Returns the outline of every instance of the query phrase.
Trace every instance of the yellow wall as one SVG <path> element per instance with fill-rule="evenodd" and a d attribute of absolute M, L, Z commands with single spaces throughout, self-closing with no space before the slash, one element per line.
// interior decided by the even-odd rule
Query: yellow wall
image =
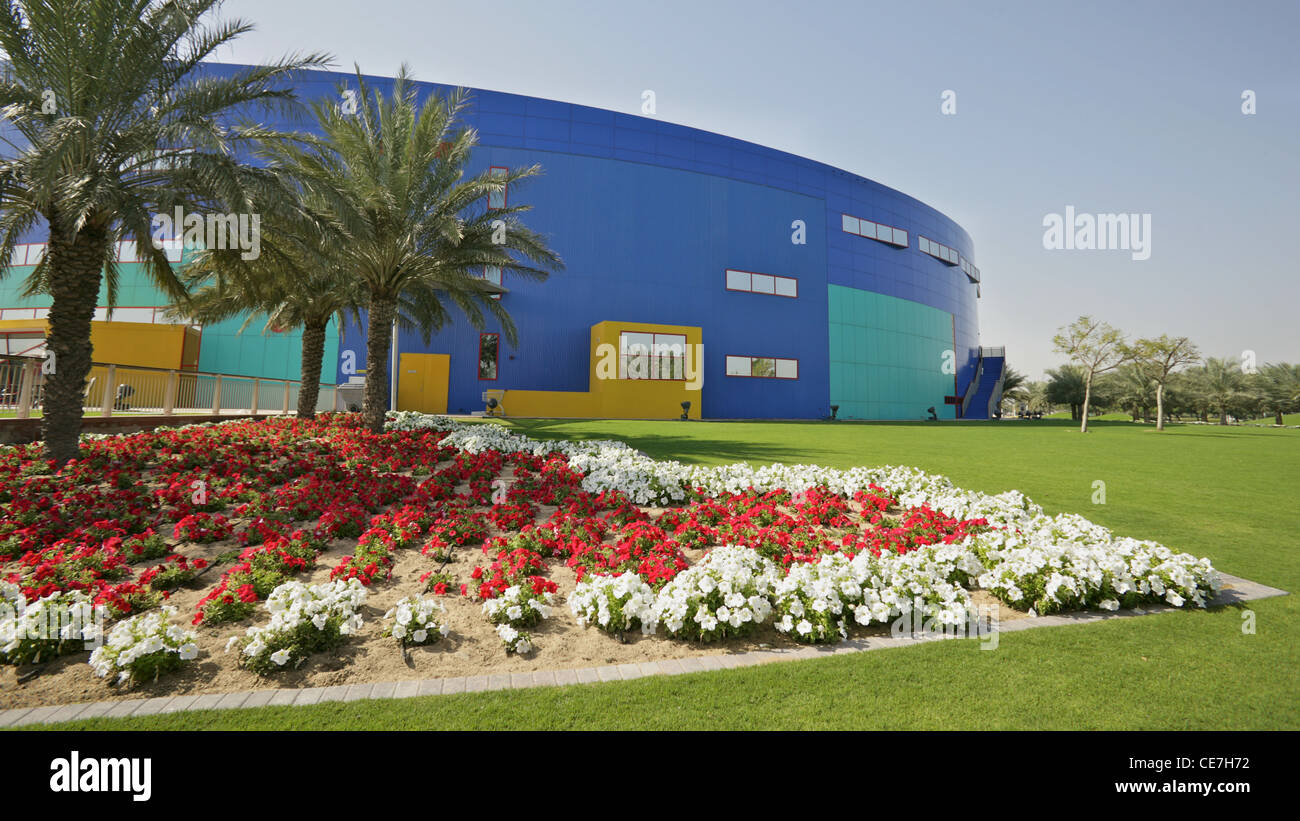
<path fill-rule="evenodd" d="M 689 419 L 700 419 L 702 388 L 689 389 L 684 381 L 661 380 L 603 379 L 598 376 L 600 358 L 597 353 L 600 344 L 609 344 L 618 351 L 620 333 L 627 331 L 684 335 L 689 346 L 702 345 L 702 329 L 698 327 L 611 321 L 604 321 L 591 327 L 589 353 L 589 390 L 583 392 L 507 390 L 501 402 L 505 415 L 515 417 L 675 419 L 681 416 L 681 401 L 691 401 Z"/>
<path fill-rule="evenodd" d="M 178 369 L 181 365 L 183 348 L 187 332 L 192 335 L 196 333 L 187 326 L 162 324 L 95 321 L 91 323 L 92 360 L 99 363 L 170 369 Z M 47 320 L 0 320 L 0 331 L 15 328 L 39 328 L 48 332 Z"/>

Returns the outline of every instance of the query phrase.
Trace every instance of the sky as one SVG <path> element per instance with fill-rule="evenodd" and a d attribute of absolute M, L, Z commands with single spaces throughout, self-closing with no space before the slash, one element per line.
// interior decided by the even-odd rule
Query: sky
<path fill-rule="evenodd" d="M 1051 349 L 1055 331 L 1083 313 L 1103 319 L 1132 336 L 1187 335 L 1208 355 L 1300 362 L 1296 311 L 1300 301 L 1300 117 L 1300 2 L 924 2 L 772 2 L 768 0 L 655 0 L 651 3 L 494 0 L 491 5 L 420 0 L 227 0 L 221 16 L 246 18 L 257 27 L 217 55 L 224 62 L 262 62 L 293 52 L 328 51 L 339 69 L 391 76 L 404 61 L 419 80 L 510 92 L 640 114 L 643 90 L 655 91 L 658 118 L 777 148 L 857 173 L 911 195 L 949 216 L 970 232 L 982 278 L 981 343 L 1007 347 L 1008 364 L 1034 378 L 1065 360 Z M 1149 255 L 1120 249 L 1045 248 L 1045 218 L 1074 214 L 1135 214 L 1150 220 Z M 1244 113 L 1246 91 L 1253 92 L 1254 113 Z"/>

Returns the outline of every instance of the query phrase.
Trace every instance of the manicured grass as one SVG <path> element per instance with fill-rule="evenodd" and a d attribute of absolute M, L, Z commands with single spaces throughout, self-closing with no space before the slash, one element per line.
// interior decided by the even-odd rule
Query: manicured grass
<path fill-rule="evenodd" d="M 1300 413 L 1294 413 L 1290 414 L 1283 414 L 1283 424 L 1287 426 L 1300 425 Z M 1271 424 L 1276 424 L 1276 417 L 1271 415 L 1266 417 L 1262 417 L 1251 421 L 1254 423 Z"/>
<path fill-rule="evenodd" d="M 614 684 L 289 708 L 181 713 L 135 720 L 76 722 L 71 728 L 553 728 L 1300 728 L 1300 603 L 1294 595 L 1252 603 L 1258 634 L 1242 634 L 1243 614 L 1235 607 L 1004 634 L 996 651 L 981 651 L 976 641 L 957 641 L 733 671 Z M 994 493 L 1017 487 L 1052 512 L 1074 511 L 1126 535 L 1152 539 L 1211 559 L 1226 572 L 1292 591 L 1300 589 L 1300 513 L 1294 497 L 1300 474 L 1300 431 L 1174 424 L 1160 435 L 1150 426 L 1095 421 L 1084 436 L 1068 422 L 1007 420 L 999 423 L 851 423 L 511 422 L 518 430 L 539 438 L 620 438 L 654 457 L 704 463 L 800 461 L 842 467 L 858 464 L 908 464 L 947 475 L 959 485 Z M 1091 504 L 1097 480 L 1105 482 L 1106 504 Z"/>

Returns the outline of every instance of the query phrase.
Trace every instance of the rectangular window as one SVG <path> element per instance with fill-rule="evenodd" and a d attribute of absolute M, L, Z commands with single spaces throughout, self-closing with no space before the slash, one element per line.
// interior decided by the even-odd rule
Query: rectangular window
<path fill-rule="evenodd" d="M 963 258 L 956 250 L 942 244 L 935 242 L 924 237 L 919 237 L 919 247 L 922 252 L 937 258 L 946 263 L 953 265 L 957 265 L 961 264 Z"/>
<path fill-rule="evenodd" d="M 681 381 L 685 379 L 684 368 L 686 352 L 686 335 L 642 332 L 621 332 L 620 337 L 620 359 L 619 378 Z"/>
<path fill-rule="evenodd" d="M 842 231 L 881 241 L 897 246 L 908 247 L 908 236 L 906 231 L 865 219 L 855 217 L 842 213 Z"/>
<path fill-rule="evenodd" d="M 757 378 L 798 379 L 798 360 L 785 358 L 738 356 L 727 355 L 725 367 L 727 376 Z"/>
<path fill-rule="evenodd" d="M 784 296 L 790 298 L 798 298 L 798 280 L 792 277 L 764 274 L 728 269 L 725 273 L 727 290 Z"/>
<path fill-rule="evenodd" d="M 483 276 L 485 280 L 498 286 L 502 285 L 502 274 L 500 266 L 485 266 Z M 500 300 L 502 294 L 493 294 L 492 298 L 496 300 Z"/>
<path fill-rule="evenodd" d="M 499 335 L 495 333 L 480 333 L 479 353 L 478 376 L 479 380 L 494 380 L 498 378 L 499 349 Z"/>
<path fill-rule="evenodd" d="M 488 205 L 489 209 L 501 209 L 506 208 L 508 199 L 506 187 L 502 186 L 500 190 L 493 191 L 489 193 Z M 508 167 L 493 167 L 489 169 L 490 175 L 495 178 L 505 178 L 508 173 Z"/>

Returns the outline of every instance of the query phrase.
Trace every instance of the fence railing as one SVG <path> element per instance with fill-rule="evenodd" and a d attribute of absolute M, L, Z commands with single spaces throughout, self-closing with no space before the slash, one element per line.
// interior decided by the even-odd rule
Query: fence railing
<path fill-rule="evenodd" d="M 114 415 L 289 414 L 296 412 L 301 386 L 299 381 L 182 370 L 173 370 L 97 363 L 92 365 L 83 394 L 83 409 L 86 414 L 110 417 Z M 0 360 L 0 415 L 29 418 L 43 407 L 46 375 L 42 370 L 43 360 L 29 357 L 7 357 Z M 335 384 L 320 383 L 316 406 L 318 412 L 340 409 L 340 397 Z"/>

